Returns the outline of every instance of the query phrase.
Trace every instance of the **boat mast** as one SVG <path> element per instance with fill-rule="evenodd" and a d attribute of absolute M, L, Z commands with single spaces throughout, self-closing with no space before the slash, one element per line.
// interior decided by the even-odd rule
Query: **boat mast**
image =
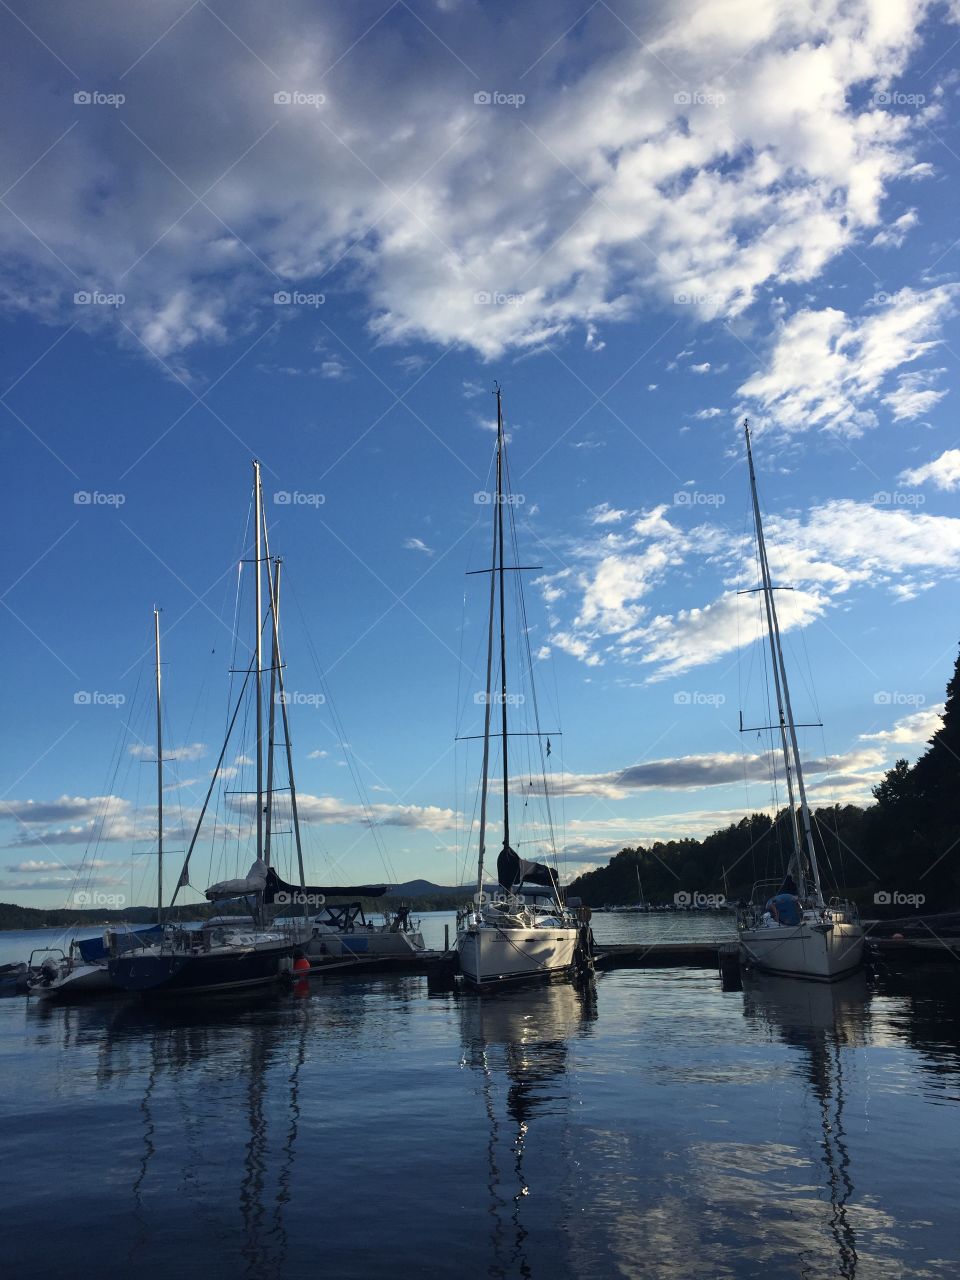
<path fill-rule="evenodd" d="M 261 860 L 264 854 L 263 809 L 263 718 L 262 695 L 263 656 L 262 647 L 262 579 L 261 570 L 262 548 L 262 493 L 259 461 L 254 460 L 255 555 L 256 661 L 255 665 L 256 731 L 256 778 L 257 800 L 256 825 L 257 859 Z"/>
<path fill-rule="evenodd" d="M 156 725 L 157 777 L 157 868 L 157 923 L 162 925 L 163 905 L 163 768 L 162 743 L 161 674 L 159 608 L 154 607 L 155 631 Z"/>
<path fill-rule="evenodd" d="M 795 723 L 793 715 L 779 626 L 773 594 L 759 505 L 748 421 L 744 424 L 759 552 L 766 604 L 769 637 L 774 666 L 780 724 L 791 809 L 791 821 L 801 897 L 805 891 L 799 835 L 797 829 L 792 787 L 790 783 L 790 755 L 792 751 L 800 802 L 800 812 L 804 842 L 810 862 L 818 905 L 823 905 L 823 899 Z M 789 732 L 790 752 L 786 745 Z"/>
<path fill-rule="evenodd" d="M 277 673 L 279 662 L 277 647 L 278 636 L 276 627 L 272 627 L 272 659 L 271 663 L 268 726 L 267 773 L 266 800 L 266 815 L 264 845 L 264 860 L 268 869 L 271 863 L 272 818 L 273 814 L 276 690 Z M 275 565 L 275 578 L 271 593 L 271 622 L 274 602 L 278 600 L 280 564 L 279 558 Z M 268 562 L 268 583 L 269 581 L 269 560 Z"/>
<path fill-rule="evenodd" d="M 483 888 L 488 790 L 492 696 L 492 661 L 493 657 L 497 538 L 497 514 L 494 510 L 490 579 L 484 718 L 483 750 L 481 788 L 477 885 L 478 904 Z M 497 385 L 498 406 L 500 391 Z"/>
<path fill-rule="evenodd" d="M 498 385 L 496 392 L 497 402 L 497 484 L 496 511 L 499 554 L 498 576 L 499 580 L 499 615 L 501 680 L 500 685 L 503 778 L 503 848 L 509 850 L 509 803 L 508 758 L 507 689 L 506 664 L 504 568 L 504 439 L 501 390 Z"/>

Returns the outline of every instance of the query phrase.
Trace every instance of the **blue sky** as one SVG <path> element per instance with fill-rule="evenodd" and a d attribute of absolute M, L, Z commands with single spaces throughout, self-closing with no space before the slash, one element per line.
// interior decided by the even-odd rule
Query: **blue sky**
<path fill-rule="evenodd" d="M 474 499 L 489 486 L 495 379 L 503 383 L 519 536 L 528 562 L 527 605 L 545 725 L 563 728 L 548 762 L 565 799 L 560 841 L 568 873 L 604 860 L 625 842 L 704 832 L 772 801 L 765 744 L 736 730 L 762 716 L 752 587 L 742 416 L 751 416 L 775 577 L 795 590 L 780 597 L 800 719 L 825 721 L 804 738 L 815 800 L 865 800 L 886 766 L 923 750 L 957 652 L 960 459 L 951 390 L 957 363 L 957 14 L 946 5 L 829 3 L 813 14 L 785 3 L 553 4 L 231 5 L 180 0 L 134 11 L 118 3 L 2 10 L 7 132 L 2 145 L 0 401 L 5 463 L 4 658 L 0 897 L 59 907 L 82 865 L 87 887 L 140 902 L 150 898 L 151 768 L 142 762 L 153 604 L 163 607 L 170 846 L 181 849 L 220 750 L 252 457 L 262 458 L 273 549 L 285 556 L 284 634 L 295 758 L 311 871 L 357 880 L 421 877 L 453 884 L 470 864 L 477 752 L 452 738 L 475 731 L 484 580 L 464 576 L 488 557 L 489 507 Z M 244 814 L 225 797 L 237 865 L 250 857 Z M 546 834 L 534 802 L 521 834 L 527 854 Z M 200 847 L 194 884 L 231 865 Z M 333 697 L 349 747 L 341 748 L 323 688 Z"/>

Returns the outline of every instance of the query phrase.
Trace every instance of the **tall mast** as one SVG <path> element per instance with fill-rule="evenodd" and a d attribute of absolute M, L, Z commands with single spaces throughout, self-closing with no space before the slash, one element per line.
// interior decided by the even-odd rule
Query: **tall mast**
<path fill-rule="evenodd" d="M 272 656 L 269 687 L 268 739 L 267 762 L 266 809 L 264 845 L 264 859 L 268 869 L 271 864 L 271 854 L 274 782 L 274 767 L 276 704 L 276 685 L 279 662 L 277 628 L 272 626 Z M 280 563 L 279 559 L 275 563 L 274 579 L 271 595 L 271 621 L 273 621 L 273 609 L 279 598 L 279 585 Z M 268 583 L 269 581 L 269 560 L 268 562 Z"/>
<path fill-rule="evenodd" d="M 159 608 L 154 607 L 155 633 L 156 728 L 157 780 L 157 904 L 157 924 L 162 924 L 163 902 L 163 770 L 162 737 L 161 679 Z"/>
<path fill-rule="evenodd" d="M 482 894 L 484 869 L 488 791 L 492 692 L 492 663 L 493 657 L 497 538 L 497 514 L 494 510 L 490 579 L 484 718 L 483 749 L 479 829 L 478 867 L 477 878 L 477 895 Z M 496 392 L 499 398 L 499 387 Z"/>
<path fill-rule="evenodd" d="M 746 440 L 754 510 L 768 623 L 768 632 L 773 660 L 782 740 L 791 809 L 791 823 L 801 895 L 805 892 L 799 834 L 797 830 L 792 786 L 790 784 L 790 755 L 792 754 L 800 801 L 800 811 L 804 843 L 809 857 L 818 903 L 822 905 L 823 899 L 795 723 L 793 715 L 778 619 L 774 599 L 759 506 L 749 427 L 745 420 L 744 427 Z M 790 747 L 788 751 L 787 740 L 788 733 Z"/>
<path fill-rule="evenodd" d="M 263 809 L 263 718 L 262 695 L 263 658 L 262 645 L 262 579 L 261 570 L 262 548 L 262 492 L 259 460 L 253 462 L 254 474 L 255 547 L 256 665 L 255 695 L 256 701 L 256 776 L 257 798 L 256 825 L 257 859 L 262 859 L 264 854 Z"/>
<path fill-rule="evenodd" d="M 499 579 L 499 614 L 501 679 L 500 684 L 503 779 L 503 849 L 509 849 L 509 789 L 508 756 L 507 693 L 505 628 L 504 557 L 504 440 L 501 393 L 499 385 L 496 390 L 497 404 L 497 486 L 496 509 L 499 555 L 498 575 Z"/>

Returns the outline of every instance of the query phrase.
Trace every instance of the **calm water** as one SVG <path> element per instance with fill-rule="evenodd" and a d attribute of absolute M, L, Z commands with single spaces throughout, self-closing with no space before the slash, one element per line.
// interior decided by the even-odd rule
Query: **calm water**
<path fill-rule="evenodd" d="M 117 1000 L 62 1008 L 16 998 L 0 1001 L 0 1128 L 7 1273 L 16 1277 L 126 1275 L 290 1277 L 404 1275 L 546 1277 L 955 1277 L 960 1270 L 956 1201 L 960 1098 L 960 979 L 855 979 L 830 989 L 770 978 L 751 980 L 743 992 L 723 993 L 713 972 L 671 969 L 611 971 L 586 988 L 563 983 L 478 999 L 405 977 L 313 979 L 302 994 L 263 993 L 153 1006 Z M 600 930 L 645 937 L 651 919 L 596 918 Z"/>

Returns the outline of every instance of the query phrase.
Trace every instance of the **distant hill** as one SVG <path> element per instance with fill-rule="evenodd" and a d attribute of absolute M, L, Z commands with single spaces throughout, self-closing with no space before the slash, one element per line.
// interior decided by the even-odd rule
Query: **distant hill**
<path fill-rule="evenodd" d="M 423 879 L 416 879 L 390 887 L 387 897 L 404 897 L 445 896 L 458 898 L 470 893 L 470 886 L 441 886 Z"/>

